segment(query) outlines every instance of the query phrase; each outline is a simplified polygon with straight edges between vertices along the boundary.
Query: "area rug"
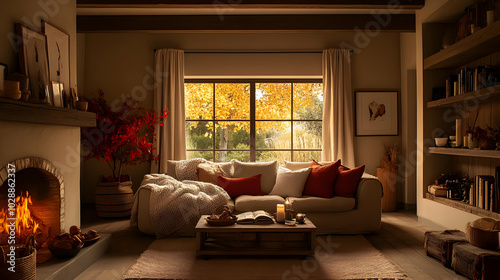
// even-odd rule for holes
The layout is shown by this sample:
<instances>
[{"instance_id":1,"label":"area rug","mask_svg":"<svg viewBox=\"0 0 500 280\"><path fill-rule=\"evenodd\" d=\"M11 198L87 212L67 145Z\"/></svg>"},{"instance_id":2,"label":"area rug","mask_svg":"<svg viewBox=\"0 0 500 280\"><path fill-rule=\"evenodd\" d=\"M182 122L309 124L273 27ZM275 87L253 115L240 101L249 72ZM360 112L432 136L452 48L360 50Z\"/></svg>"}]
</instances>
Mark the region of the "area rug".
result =
<instances>
[{"instance_id":1,"label":"area rug","mask_svg":"<svg viewBox=\"0 0 500 280\"><path fill-rule=\"evenodd\" d=\"M125 273L124 279L163 279L205 279L209 280L250 279L284 279L293 280L306 279L310 280L335 279L409 279L406 275L393 263L379 251L372 246L361 234L351 236L322 236L317 238L316 256L307 258L293 257L214 257L207 259L196 257L196 238L172 238L155 240L148 248Z\"/></svg>"}]
</instances>

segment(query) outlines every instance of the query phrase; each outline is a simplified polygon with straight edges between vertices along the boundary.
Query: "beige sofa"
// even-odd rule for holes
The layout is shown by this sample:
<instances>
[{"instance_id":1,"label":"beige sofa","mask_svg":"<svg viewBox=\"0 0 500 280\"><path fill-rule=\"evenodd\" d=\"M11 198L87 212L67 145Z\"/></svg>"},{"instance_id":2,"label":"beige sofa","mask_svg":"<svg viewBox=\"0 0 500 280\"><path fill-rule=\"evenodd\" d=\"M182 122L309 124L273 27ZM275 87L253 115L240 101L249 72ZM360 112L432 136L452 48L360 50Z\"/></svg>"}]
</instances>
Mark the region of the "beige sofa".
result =
<instances>
[{"instance_id":1,"label":"beige sofa","mask_svg":"<svg viewBox=\"0 0 500 280\"><path fill-rule=\"evenodd\" d=\"M365 173L359 182L355 198L339 197L326 198L314 197L291 197L290 199L293 203L294 211L302 213L306 213L307 217L317 226L317 234L361 234L375 232L380 229L381 221L381 207L382 187L380 181L375 177ZM230 206L234 207L236 212L241 212L257 210L261 209L273 213L276 211L276 204L285 202L285 198L275 195L269 195L255 196L243 195L230 202ZM138 229L145 234L154 235L154 232L149 213L149 207L151 190L142 188L138 192L138 214L137 219L138 225ZM190 236L194 235L194 229L197 219L193 219L175 234L179 236ZM294 163L293 169L297 169L303 166L308 166L309 163L297 164ZM170 172L171 168L167 174L175 178L175 172Z\"/></svg>"}]
</instances>

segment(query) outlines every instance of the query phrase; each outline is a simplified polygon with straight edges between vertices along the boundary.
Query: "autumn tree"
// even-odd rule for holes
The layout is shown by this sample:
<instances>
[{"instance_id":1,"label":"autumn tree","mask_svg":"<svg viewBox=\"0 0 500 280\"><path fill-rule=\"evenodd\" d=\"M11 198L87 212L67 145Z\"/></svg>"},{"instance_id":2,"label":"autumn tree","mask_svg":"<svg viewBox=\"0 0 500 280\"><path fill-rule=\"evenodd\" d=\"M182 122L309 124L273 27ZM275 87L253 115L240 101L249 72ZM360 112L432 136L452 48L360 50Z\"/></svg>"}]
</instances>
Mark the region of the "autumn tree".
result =
<instances>
[{"instance_id":1,"label":"autumn tree","mask_svg":"<svg viewBox=\"0 0 500 280\"><path fill-rule=\"evenodd\" d=\"M216 144L220 150L228 149L229 134L232 134L231 138L248 138L250 127L250 83L185 83L186 119L187 129L197 135L196 141L212 140L216 136ZM294 83L292 92L292 83L255 83L255 113L257 136L275 133L285 133L290 130L292 112L294 119L320 120L322 112L322 84L314 83ZM267 148L278 148L270 136L262 141ZM321 131L321 121L311 125L308 129L319 129L316 133L320 135ZM220 152L220 161L226 161L226 152ZM236 149L248 149L248 146L239 145ZM279 146L285 145L286 139L282 140ZM207 121L213 119L214 115L217 122ZM203 146L208 145L212 145L205 141ZM292 93L293 95L293 113L292 110ZM239 144L246 141L239 139Z\"/></svg>"}]
</instances>

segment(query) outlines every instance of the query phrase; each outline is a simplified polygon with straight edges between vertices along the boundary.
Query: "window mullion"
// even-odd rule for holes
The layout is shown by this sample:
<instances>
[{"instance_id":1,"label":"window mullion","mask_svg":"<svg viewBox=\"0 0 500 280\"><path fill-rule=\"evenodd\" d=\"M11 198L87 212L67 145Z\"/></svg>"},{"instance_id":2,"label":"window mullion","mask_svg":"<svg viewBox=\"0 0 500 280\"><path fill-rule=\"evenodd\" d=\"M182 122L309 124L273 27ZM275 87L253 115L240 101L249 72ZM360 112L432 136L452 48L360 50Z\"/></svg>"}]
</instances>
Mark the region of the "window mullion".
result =
<instances>
[{"instance_id":1,"label":"window mullion","mask_svg":"<svg viewBox=\"0 0 500 280\"><path fill-rule=\"evenodd\" d=\"M252 162L256 161L256 155L255 151L256 145L255 141L256 135L255 111L256 107L256 102L255 97L256 99L255 88L255 82L251 82L250 85L250 161Z\"/></svg>"}]
</instances>

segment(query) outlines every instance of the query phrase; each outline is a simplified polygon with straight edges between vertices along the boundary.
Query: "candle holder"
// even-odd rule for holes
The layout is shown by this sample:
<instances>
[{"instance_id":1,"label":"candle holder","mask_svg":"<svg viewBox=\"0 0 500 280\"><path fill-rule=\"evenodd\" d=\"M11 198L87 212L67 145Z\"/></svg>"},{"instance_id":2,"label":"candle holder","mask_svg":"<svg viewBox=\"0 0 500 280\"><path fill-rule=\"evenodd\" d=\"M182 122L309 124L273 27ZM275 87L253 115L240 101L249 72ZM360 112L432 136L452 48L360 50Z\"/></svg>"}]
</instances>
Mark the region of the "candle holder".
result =
<instances>
[{"instance_id":1,"label":"candle holder","mask_svg":"<svg viewBox=\"0 0 500 280\"><path fill-rule=\"evenodd\" d=\"M288 199L290 198L286 198L284 206L285 206L285 220L292 220L293 218L293 207L292 202Z\"/></svg>"}]
</instances>

